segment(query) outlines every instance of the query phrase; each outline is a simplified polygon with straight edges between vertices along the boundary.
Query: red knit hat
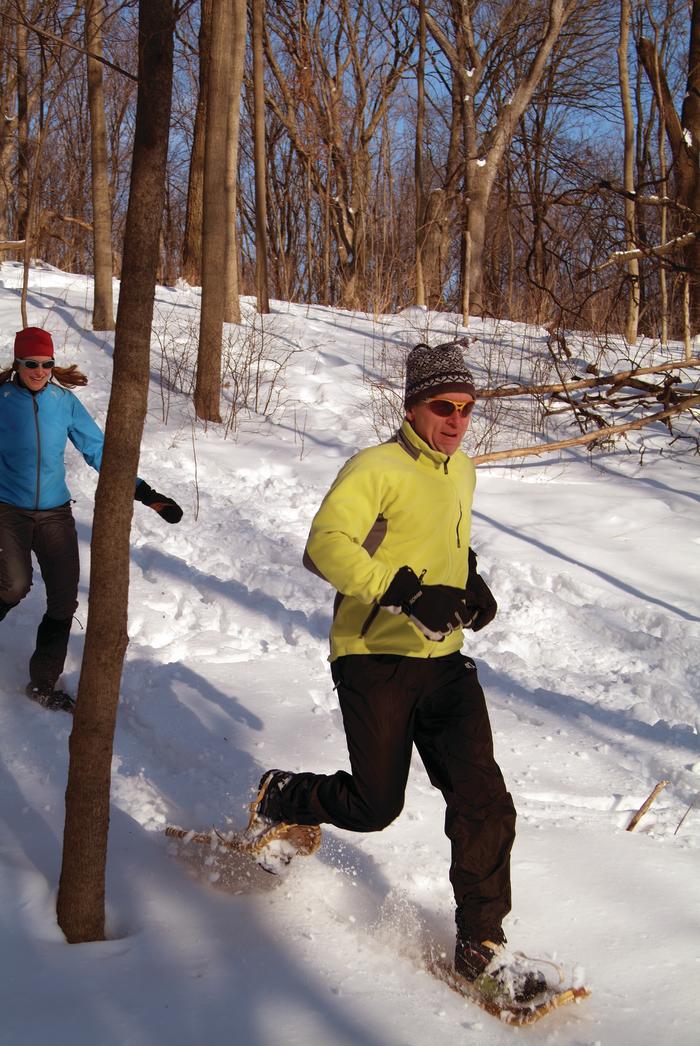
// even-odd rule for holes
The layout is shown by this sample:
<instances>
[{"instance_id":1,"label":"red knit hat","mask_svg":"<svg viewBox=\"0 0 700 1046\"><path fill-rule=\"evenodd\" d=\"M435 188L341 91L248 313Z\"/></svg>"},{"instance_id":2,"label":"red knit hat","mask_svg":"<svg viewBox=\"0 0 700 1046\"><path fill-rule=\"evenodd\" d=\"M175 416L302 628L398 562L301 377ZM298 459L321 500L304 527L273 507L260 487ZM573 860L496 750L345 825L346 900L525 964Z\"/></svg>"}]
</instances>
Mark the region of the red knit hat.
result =
<instances>
[{"instance_id":1,"label":"red knit hat","mask_svg":"<svg viewBox=\"0 0 700 1046\"><path fill-rule=\"evenodd\" d=\"M49 332L43 329L35 327L27 327L15 334L14 349L14 359L24 359L32 356L49 357L54 357L54 348L52 338Z\"/></svg>"}]
</instances>

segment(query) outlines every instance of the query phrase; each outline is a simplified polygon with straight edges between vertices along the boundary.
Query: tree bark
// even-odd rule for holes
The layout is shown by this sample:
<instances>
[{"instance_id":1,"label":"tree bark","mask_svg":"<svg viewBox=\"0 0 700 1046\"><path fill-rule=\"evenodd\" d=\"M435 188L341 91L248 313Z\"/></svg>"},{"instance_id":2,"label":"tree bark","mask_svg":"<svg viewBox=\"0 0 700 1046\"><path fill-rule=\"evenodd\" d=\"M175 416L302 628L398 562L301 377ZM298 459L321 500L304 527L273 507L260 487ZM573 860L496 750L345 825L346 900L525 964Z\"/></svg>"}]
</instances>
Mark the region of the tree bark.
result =
<instances>
[{"instance_id":1,"label":"tree bark","mask_svg":"<svg viewBox=\"0 0 700 1046\"><path fill-rule=\"evenodd\" d=\"M227 214L225 184L227 161L227 134L229 111L229 84L231 69L231 40L233 25L233 0L213 0L205 149L203 226L202 231L202 289L198 356L194 402L197 418L220 422L221 361L224 314L224 296L222 292L222 281L225 265L227 237Z\"/></svg>"},{"instance_id":2,"label":"tree bark","mask_svg":"<svg viewBox=\"0 0 700 1046\"><path fill-rule=\"evenodd\" d=\"M257 311L262 314L270 313L267 268L267 228L265 126L265 102L263 50L264 44L264 0L252 0L253 79L254 83L254 126L253 130L255 181L255 230L256 282Z\"/></svg>"},{"instance_id":3,"label":"tree bark","mask_svg":"<svg viewBox=\"0 0 700 1046\"><path fill-rule=\"evenodd\" d=\"M91 550L92 560L89 609L85 646L70 746L63 856L57 907L58 923L70 943L105 939L105 874L109 820L110 780L114 730L127 635L130 530L136 474L147 399L151 332L160 229L163 211L172 86L174 15L173 0L139 0L139 81L129 203L126 224L122 283L117 317L113 377L106 428L103 461L97 489Z\"/></svg>"},{"instance_id":4,"label":"tree bark","mask_svg":"<svg viewBox=\"0 0 700 1046\"><path fill-rule=\"evenodd\" d=\"M233 17L233 50L230 80L227 163L225 177L227 242L224 280L225 292L224 318L226 322L237 324L241 322L239 252L237 226L237 198L241 92L244 72L245 49L247 30L247 0L234 0Z\"/></svg>"},{"instance_id":5,"label":"tree bark","mask_svg":"<svg viewBox=\"0 0 700 1046\"><path fill-rule=\"evenodd\" d=\"M620 0L620 29L618 51L618 63L619 83L624 125L624 151L623 155L624 187L627 194L624 201L626 250L633 250L636 246L636 206L632 195L635 189L634 170L635 142L635 130L630 88L628 56L630 9L630 0ZM637 342L640 304L640 274L639 259L630 257L626 265L627 274L629 282L625 336L629 345L633 345Z\"/></svg>"},{"instance_id":6,"label":"tree bark","mask_svg":"<svg viewBox=\"0 0 700 1046\"><path fill-rule=\"evenodd\" d=\"M212 0L201 0L201 15L199 37L199 87L189 172L186 216L182 264L182 276L191 285L201 286L203 195L208 86L211 37Z\"/></svg>"},{"instance_id":7,"label":"tree bark","mask_svg":"<svg viewBox=\"0 0 700 1046\"><path fill-rule=\"evenodd\" d=\"M29 217L29 114L28 91L27 46L27 29L19 19L16 26L16 62L17 74L16 78L17 94L17 214L16 239L26 239ZM24 14L24 3L20 9Z\"/></svg>"},{"instance_id":8,"label":"tree bark","mask_svg":"<svg viewBox=\"0 0 700 1046\"><path fill-rule=\"evenodd\" d=\"M692 230L696 235L689 238L683 252L683 258L689 281L690 334L694 335L700 332L700 224L696 216L700 213L700 0L692 0L689 49L686 89L680 117L675 107L674 99L653 41L643 38L637 41L637 51L661 112L672 156L677 200L691 211L681 225L682 230Z\"/></svg>"},{"instance_id":9,"label":"tree bark","mask_svg":"<svg viewBox=\"0 0 700 1046\"><path fill-rule=\"evenodd\" d=\"M426 298L423 265L423 247L425 239L425 212L426 208L423 163L423 138L425 127L425 73L426 33L425 0L420 0L418 7L419 17L417 82L417 108L415 150L414 159L415 197L415 252L416 306L426 306Z\"/></svg>"},{"instance_id":10,"label":"tree bark","mask_svg":"<svg viewBox=\"0 0 700 1046\"><path fill-rule=\"evenodd\" d=\"M102 24L104 8L101 0L86 0L85 19L86 49L89 53L87 59L88 100L90 113L92 180L94 279L93 313L92 324L95 331L112 331L114 326L112 276L113 268L111 240L112 230L105 114L105 106L102 65L93 55L102 55Z\"/></svg>"}]
</instances>

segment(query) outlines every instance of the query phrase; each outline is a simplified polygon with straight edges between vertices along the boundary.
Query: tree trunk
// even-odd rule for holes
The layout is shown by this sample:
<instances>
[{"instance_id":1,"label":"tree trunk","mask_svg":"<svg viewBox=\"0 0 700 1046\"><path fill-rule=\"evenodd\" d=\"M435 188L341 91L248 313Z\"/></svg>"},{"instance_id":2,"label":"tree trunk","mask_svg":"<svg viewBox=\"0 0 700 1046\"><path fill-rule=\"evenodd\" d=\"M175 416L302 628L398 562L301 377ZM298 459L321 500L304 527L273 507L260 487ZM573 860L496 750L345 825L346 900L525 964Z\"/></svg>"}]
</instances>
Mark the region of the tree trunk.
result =
<instances>
[{"instance_id":1,"label":"tree trunk","mask_svg":"<svg viewBox=\"0 0 700 1046\"><path fill-rule=\"evenodd\" d=\"M675 108L674 99L653 42L643 38L637 41L637 50L662 115L672 156L676 199L696 214L700 213L700 0L692 0L690 36L686 89L680 118ZM696 234L684 248L684 263L689 279L689 292L690 334L694 335L700 332L700 232L698 219L687 217L681 224L681 232L692 231Z\"/></svg>"},{"instance_id":2,"label":"tree trunk","mask_svg":"<svg viewBox=\"0 0 700 1046\"><path fill-rule=\"evenodd\" d=\"M19 19L16 26L17 109L17 216L16 239L24 239L27 234L29 203L29 135L27 45L27 28ZM23 3L21 9L24 14Z\"/></svg>"},{"instance_id":3,"label":"tree trunk","mask_svg":"<svg viewBox=\"0 0 700 1046\"><path fill-rule=\"evenodd\" d=\"M423 264L423 250L425 239L425 212L426 206L423 167L423 140L425 120L425 71L426 35L425 1L419 0L419 39L417 77L417 111L414 170L415 184L415 248L416 306L426 306L426 299Z\"/></svg>"},{"instance_id":4,"label":"tree trunk","mask_svg":"<svg viewBox=\"0 0 700 1046\"><path fill-rule=\"evenodd\" d=\"M687 83L682 108L682 121L689 164L689 174L688 205L696 215L700 214L700 0L693 0L691 18ZM685 259L689 277L690 317L691 337L700 332L700 230L697 218L694 223L696 234L695 240L686 248Z\"/></svg>"},{"instance_id":5,"label":"tree trunk","mask_svg":"<svg viewBox=\"0 0 700 1046\"><path fill-rule=\"evenodd\" d=\"M233 0L214 0L212 10L212 26L206 130L202 243L202 287L199 344L194 402L197 418L220 422L221 361L224 314L224 295L222 291L222 277L225 269L227 234L227 214L225 184L227 161L227 134L229 111L229 86L231 70L233 17Z\"/></svg>"},{"instance_id":6,"label":"tree trunk","mask_svg":"<svg viewBox=\"0 0 700 1046\"><path fill-rule=\"evenodd\" d=\"M211 38L211 22L212 0L201 0L201 16L199 36L199 87L197 105L195 115L193 139L189 173L185 229L183 246L182 273L184 279L191 285L201 286L203 196L208 85Z\"/></svg>"},{"instance_id":7,"label":"tree trunk","mask_svg":"<svg viewBox=\"0 0 700 1046\"><path fill-rule=\"evenodd\" d=\"M660 315L660 339L663 346L668 345L669 335L669 303L667 271L663 261L659 266L659 287L660 301L659 305ZM666 158L665 143L662 114L659 114L658 143L658 154L660 182L664 196L668 196L668 176ZM668 209L665 205L661 207L660 220L660 243L666 243L668 236Z\"/></svg>"},{"instance_id":8,"label":"tree trunk","mask_svg":"<svg viewBox=\"0 0 700 1046\"><path fill-rule=\"evenodd\" d=\"M84 654L70 746L63 856L57 907L58 923L70 943L104 940L105 873L109 819L110 781L114 730L127 633L130 529L139 452L147 401L151 331L160 228L163 210L172 87L174 18L173 0L139 0L139 79L130 193L126 223L122 284L117 316L113 378L106 429L104 455L97 489L91 550L92 558L89 610Z\"/></svg>"},{"instance_id":9,"label":"tree trunk","mask_svg":"<svg viewBox=\"0 0 700 1046\"><path fill-rule=\"evenodd\" d=\"M255 201L256 233L255 238L257 311L261 313L270 313L267 269L267 225L266 182L265 125L265 97L263 52L264 30L264 0L252 0L253 79L254 83L254 135Z\"/></svg>"},{"instance_id":10,"label":"tree trunk","mask_svg":"<svg viewBox=\"0 0 700 1046\"><path fill-rule=\"evenodd\" d=\"M241 93L244 71L245 49L247 30L247 9L246 0L234 0L233 17L233 50L230 80L227 163L225 176L227 245L224 280L225 290L225 305L224 318L227 323L241 323L239 259L237 224L237 192Z\"/></svg>"},{"instance_id":11,"label":"tree trunk","mask_svg":"<svg viewBox=\"0 0 700 1046\"><path fill-rule=\"evenodd\" d=\"M620 28L618 52L618 62L619 82L624 124L624 188L627 194L624 201L625 213L625 249L629 251L636 247L636 208L632 196L635 190L634 171L635 131L629 79L628 54L630 10L630 0L620 0ZM626 266L629 283L629 291L625 329L625 336L629 345L633 345L637 342L640 305L640 272L638 258L633 258L628 261Z\"/></svg>"},{"instance_id":12,"label":"tree trunk","mask_svg":"<svg viewBox=\"0 0 700 1046\"><path fill-rule=\"evenodd\" d=\"M86 0L85 21L86 49L89 53L87 59L88 99L90 115L92 179L93 233L94 272L93 329L97 331L110 331L114 329L112 275L113 270L111 240L111 203L109 187L107 146L102 65L91 54L102 55L102 19L104 11L102 0Z\"/></svg>"}]
</instances>

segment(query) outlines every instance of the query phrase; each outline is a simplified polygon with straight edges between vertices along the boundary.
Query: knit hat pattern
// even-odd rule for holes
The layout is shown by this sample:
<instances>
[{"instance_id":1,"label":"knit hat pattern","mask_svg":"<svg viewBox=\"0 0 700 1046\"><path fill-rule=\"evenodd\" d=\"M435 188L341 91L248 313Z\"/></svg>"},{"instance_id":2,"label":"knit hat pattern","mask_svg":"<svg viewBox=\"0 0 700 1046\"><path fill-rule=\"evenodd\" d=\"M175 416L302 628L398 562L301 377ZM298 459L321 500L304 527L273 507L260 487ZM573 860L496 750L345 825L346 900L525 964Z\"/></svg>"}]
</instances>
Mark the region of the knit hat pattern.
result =
<instances>
[{"instance_id":1,"label":"knit hat pattern","mask_svg":"<svg viewBox=\"0 0 700 1046\"><path fill-rule=\"evenodd\" d=\"M14 343L14 359L23 359L33 356L54 357L54 347L51 334L42 328L32 327L27 327L16 333Z\"/></svg>"},{"instance_id":2,"label":"knit hat pattern","mask_svg":"<svg viewBox=\"0 0 700 1046\"><path fill-rule=\"evenodd\" d=\"M463 349L467 346L467 342L458 340L431 347L425 343L420 343L413 348L408 355L406 363L405 407L409 408L421 400L445 392L464 392L476 400L476 394L473 376L465 364Z\"/></svg>"}]
</instances>

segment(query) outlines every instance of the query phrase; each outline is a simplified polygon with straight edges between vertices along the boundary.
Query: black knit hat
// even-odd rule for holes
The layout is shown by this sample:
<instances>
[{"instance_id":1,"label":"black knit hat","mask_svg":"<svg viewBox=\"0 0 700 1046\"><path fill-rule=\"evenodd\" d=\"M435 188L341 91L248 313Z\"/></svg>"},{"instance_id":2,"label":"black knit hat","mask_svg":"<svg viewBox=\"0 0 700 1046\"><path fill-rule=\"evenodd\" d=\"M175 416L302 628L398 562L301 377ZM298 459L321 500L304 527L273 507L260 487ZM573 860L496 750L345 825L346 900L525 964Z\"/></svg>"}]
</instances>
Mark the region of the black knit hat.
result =
<instances>
[{"instance_id":1,"label":"black knit hat","mask_svg":"<svg viewBox=\"0 0 700 1046\"><path fill-rule=\"evenodd\" d=\"M473 376L465 364L463 351L468 345L467 340L457 340L431 347L424 343L417 344L408 355L406 363L406 380L404 401L406 409L425 398L447 392L464 392L476 399L476 394Z\"/></svg>"}]
</instances>

